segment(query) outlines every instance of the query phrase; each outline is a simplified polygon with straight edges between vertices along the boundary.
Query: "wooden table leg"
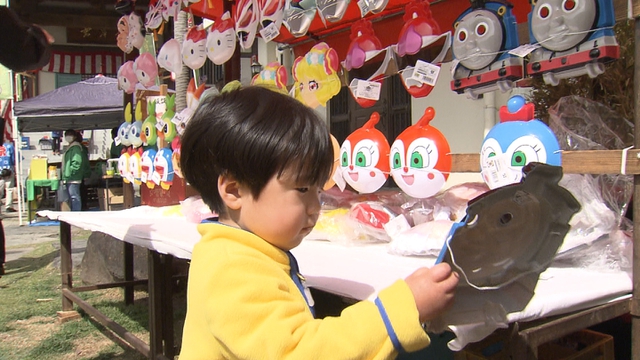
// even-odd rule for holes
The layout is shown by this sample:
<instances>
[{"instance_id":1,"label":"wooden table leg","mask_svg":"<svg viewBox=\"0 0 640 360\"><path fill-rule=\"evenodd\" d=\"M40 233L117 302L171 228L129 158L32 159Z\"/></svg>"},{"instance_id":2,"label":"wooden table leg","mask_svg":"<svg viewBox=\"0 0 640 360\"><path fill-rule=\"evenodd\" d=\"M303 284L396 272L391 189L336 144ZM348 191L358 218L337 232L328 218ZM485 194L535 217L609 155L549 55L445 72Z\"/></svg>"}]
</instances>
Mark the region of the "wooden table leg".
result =
<instances>
[{"instance_id":1,"label":"wooden table leg","mask_svg":"<svg viewBox=\"0 0 640 360\"><path fill-rule=\"evenodd\" d=\"M71 236L71 228L70 224L62 221L60 221L60 246L61 268L62 289L67 289L71 290L73 287L72 278L73 274L71 253L72 255ZM69 300L63 293L62 298L62 311L69 311L73 310L73 302Z\"/></svg>"},{"instance_id":2,"label":"wooden table leg","mask_svg":"<svg viewBox=\"0 0 640 360\"><path fill-rule=\"evenodd\" d=\"M123 242L124 269L124 280L127 282L134 280L134 245L127 242ZM130 305L134 303L134 286L131 284L124 286L124 296L125 304Z\"/></svg>"},{"instance_id":3,"label":"wooden table leg","mask_svg":"<svg viewBox=\"0 0 640 360\"><path fill-rule=\"evenodd\" d=\"M149 249L149 323L151 359L166 358L172 359L174 356L174 345L173 336L174 332L173 321L173 307L172 264L173 256L162 254Z\"/></svg>"}]
</instances>

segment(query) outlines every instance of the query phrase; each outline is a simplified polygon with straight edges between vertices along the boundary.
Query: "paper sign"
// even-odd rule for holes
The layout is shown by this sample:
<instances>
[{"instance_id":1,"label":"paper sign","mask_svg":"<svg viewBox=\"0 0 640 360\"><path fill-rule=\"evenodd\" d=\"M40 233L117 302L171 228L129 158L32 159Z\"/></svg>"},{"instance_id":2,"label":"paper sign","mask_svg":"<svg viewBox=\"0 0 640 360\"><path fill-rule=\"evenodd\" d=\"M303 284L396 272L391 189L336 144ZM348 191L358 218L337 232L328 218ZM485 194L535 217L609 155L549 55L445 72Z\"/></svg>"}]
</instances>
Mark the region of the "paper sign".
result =
<instances>
[{"instance_id":1,"label":"paper sign","mask_svg":"<svg viewBox=\"0 0 640 360\"><path fill-rule=\"evenodd\" d=\"M380 97L381 87L381 83L377 82L372 82L364 80L358 80L356 91L356 97L366 99L378 101Z\"/></svg>"},{"instance_id":2,"label":"paper sign","mask_svg":"<svg viewBox=\"0 0 640 360\"><path fill-rule=\"evenodd\" d=\"M154 172L151 177L151 180L156 184L160 185L161 181L161 179L159 174L160 173Z\"/></svg>"},{"instance_id":3,"label":"paper sign","mask_svg":"<svg viewBox=\"0 0 640 360\"><path fill-rule=\"evenodd\" d=\"M164 120L160 119L158 119L156 125L157 130L162 131L163 131L164 128L166 124Z\"/></svg>"},{"instance_id":4,"label":"paper sign","mask_svg":"<svg viewBox=\"0 0 640 360\"><path fill-rule=\"evenodd\" d=\"M486 181L488 186L492 189L511 184L513 183L513 177L508 175L511 175L511 171L507 165L506 158L507 157L498 155L488 159L487 162L487 166L483 168L482 174Z\"/></svg>"},{"instance_id":5,"label":"paper sign","mask_svg":"<svg viewBox=\"0 0 640 360\"><path fill-rule=\"evenodd\" d=\"M540 45L538 44L524 44L520 46L509 51L507 52L510 54L515 55L520 57L524 57L536 49L540 47Z\"/></svg>"},{"instance_id":6,"label":"paper sign","mask_svg":"<svg viewBox=\"0 0 640 360\"><path fill-rule=\"evenodd\" d=\"M144 183L146 183L148 179L148 174L146 172L142 172L144 173L141 173L141 177L140 181Z\"/></svg>"},{"instance_id":7,"label":"paper sign","mask_svg":"<svg viewBox=\"0 0 640 360\"><path fill-rule=\"evenodd\" d=\"M431 86L435 86L439 74L440 68L439 66L420 60L417 60L416 64L411 78L417 81Z\"/></svg>"},{"instance_id":8,"label":"paper sign","mask_svg":"<svg viewBox=\"0 0 640 360\"><path fill-rule=\"evenodd\" d=\"M259 31L261 37L265 40L263 41L268 42L272 40L277 37L280 33L278 28L275 24L275 22L271 22L269 25Z\"/></svg>"}]
</instances>

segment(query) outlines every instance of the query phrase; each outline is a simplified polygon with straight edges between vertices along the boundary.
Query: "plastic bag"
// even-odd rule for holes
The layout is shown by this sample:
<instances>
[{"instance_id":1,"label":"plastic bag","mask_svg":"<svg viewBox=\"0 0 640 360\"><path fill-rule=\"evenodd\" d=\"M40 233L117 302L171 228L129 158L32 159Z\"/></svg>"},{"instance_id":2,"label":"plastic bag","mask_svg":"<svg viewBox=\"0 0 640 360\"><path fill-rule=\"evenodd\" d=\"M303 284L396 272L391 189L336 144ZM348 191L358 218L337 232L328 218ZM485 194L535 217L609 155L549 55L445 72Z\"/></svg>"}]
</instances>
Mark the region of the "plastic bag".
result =
<instances>
[{"instance_id":1,"label":"plastic bag","mask_svg":"<svg viewBox=\"0 0 640 360\"><path fill-rule=\"evenodd\" d=\"M623 149L633 144L634 125L629 120L625 119L604 105L578 96L568 96L562 98L549 109L550 121L549 125L556 135L562 150L604 150ZM616 213L618 224L620 224L628 207L633 191L633 177L629 175L613 174L604 174L600 175L588 175L594 177L604 203Z\"/></svg>"},{"instance_id":2,"label":"plastic bag","mask_svg":"<svg viewBox=\"0 0 640 360\"><path fill-rule=\"evenodd\" d=\"M203 201L201 197L197 195L188 198L180 202L180 211L185 217L189 222L196 223L200 223L204 220L212 217L216 217L218 215L213 212L210 209Z\"/></svg>"}]
</instances>

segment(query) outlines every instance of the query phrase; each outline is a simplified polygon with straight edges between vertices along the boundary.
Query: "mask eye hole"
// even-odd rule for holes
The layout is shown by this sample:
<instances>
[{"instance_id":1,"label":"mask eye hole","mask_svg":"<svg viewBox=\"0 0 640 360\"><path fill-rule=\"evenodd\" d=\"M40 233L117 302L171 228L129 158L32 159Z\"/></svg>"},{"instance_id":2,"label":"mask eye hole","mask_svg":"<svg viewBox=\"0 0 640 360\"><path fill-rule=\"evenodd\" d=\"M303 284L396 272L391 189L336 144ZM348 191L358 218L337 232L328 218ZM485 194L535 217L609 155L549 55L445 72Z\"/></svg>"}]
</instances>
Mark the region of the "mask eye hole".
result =
<instances>
[{"instance_id":1,"label":"mask eye hole","mask_svg":"<svg viewBox=\"0 0 640 360\"><path fill-rule=\"evenodd\" d=\"M549 5L544 5L539 9L538 14L538 16L542 19L547 19L551 14L551 7L550 9Z\"/></svg>"},{"instance_id":2,"label":"mask eye hole","mask_svg":"<svg viewBox=\"0 0 640 360\"><path fill-rule=\"evenodd\" d=\"M479 36L484 36L487 32L487 24L485 23L481 23L477 25L476 30L476 34Z\"/></svg>"},{"instance_id":3,"label":"mask eye hole","mask_svg":"<svg viewBox=\"0 0 640 360\"><path fill-rule=\"evenodd\" d=\"M575 9L576 5L576 1L574 0L567 0L563 2L563 7L565 11L569 12Z\"/></svg>"},{"instance_id":4,"label":"mask eye hole","mask_svg":"<svg viewBox=\"0 0 640 360\"><path fill-rule=\"evenodd\" d=\"M462 42L466 41L467 37L467 33L466 30L461 30L458 34L458 39L461 43Z\"/></svg>"}]
</instances>

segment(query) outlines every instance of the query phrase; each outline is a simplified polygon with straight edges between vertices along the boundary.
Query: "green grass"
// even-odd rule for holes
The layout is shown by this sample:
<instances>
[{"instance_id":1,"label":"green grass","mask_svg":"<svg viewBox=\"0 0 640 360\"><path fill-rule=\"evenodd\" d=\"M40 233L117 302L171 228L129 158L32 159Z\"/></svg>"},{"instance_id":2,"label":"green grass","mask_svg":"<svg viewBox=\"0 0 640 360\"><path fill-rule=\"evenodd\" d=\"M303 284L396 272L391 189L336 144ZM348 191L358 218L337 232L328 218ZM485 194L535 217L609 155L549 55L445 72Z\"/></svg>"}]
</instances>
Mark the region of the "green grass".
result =
<instances>
[{"instance_id":1,"label":"green grass","mask_svg":"<svg viewBox=\"0 0 640 360\"><path fill-rule=\"evenodd\" d=\"M7 263L6 274L0 280L0 360L83 359L101 360L105 359L136 360L145 358L123 342L118 337L80 310L81 319L60 324L57 320L57 311L61 311L61 280L60 271L52 266L52 261L59 255L52 243L38 244L34 251L18 260ZM136 291L134 305L124 305L122 289L109 289L80 293L79 295L107 316L146 342L148 342L148 304L146 292ZM184 316L184 310L177 309L176 319ZM177 323L175 328L177 333L182 329ZM75 278L73 283L80 284L80 280ZM78 274L80 270L74 269L74 275Z\"/></svg>"}]
</instances>

